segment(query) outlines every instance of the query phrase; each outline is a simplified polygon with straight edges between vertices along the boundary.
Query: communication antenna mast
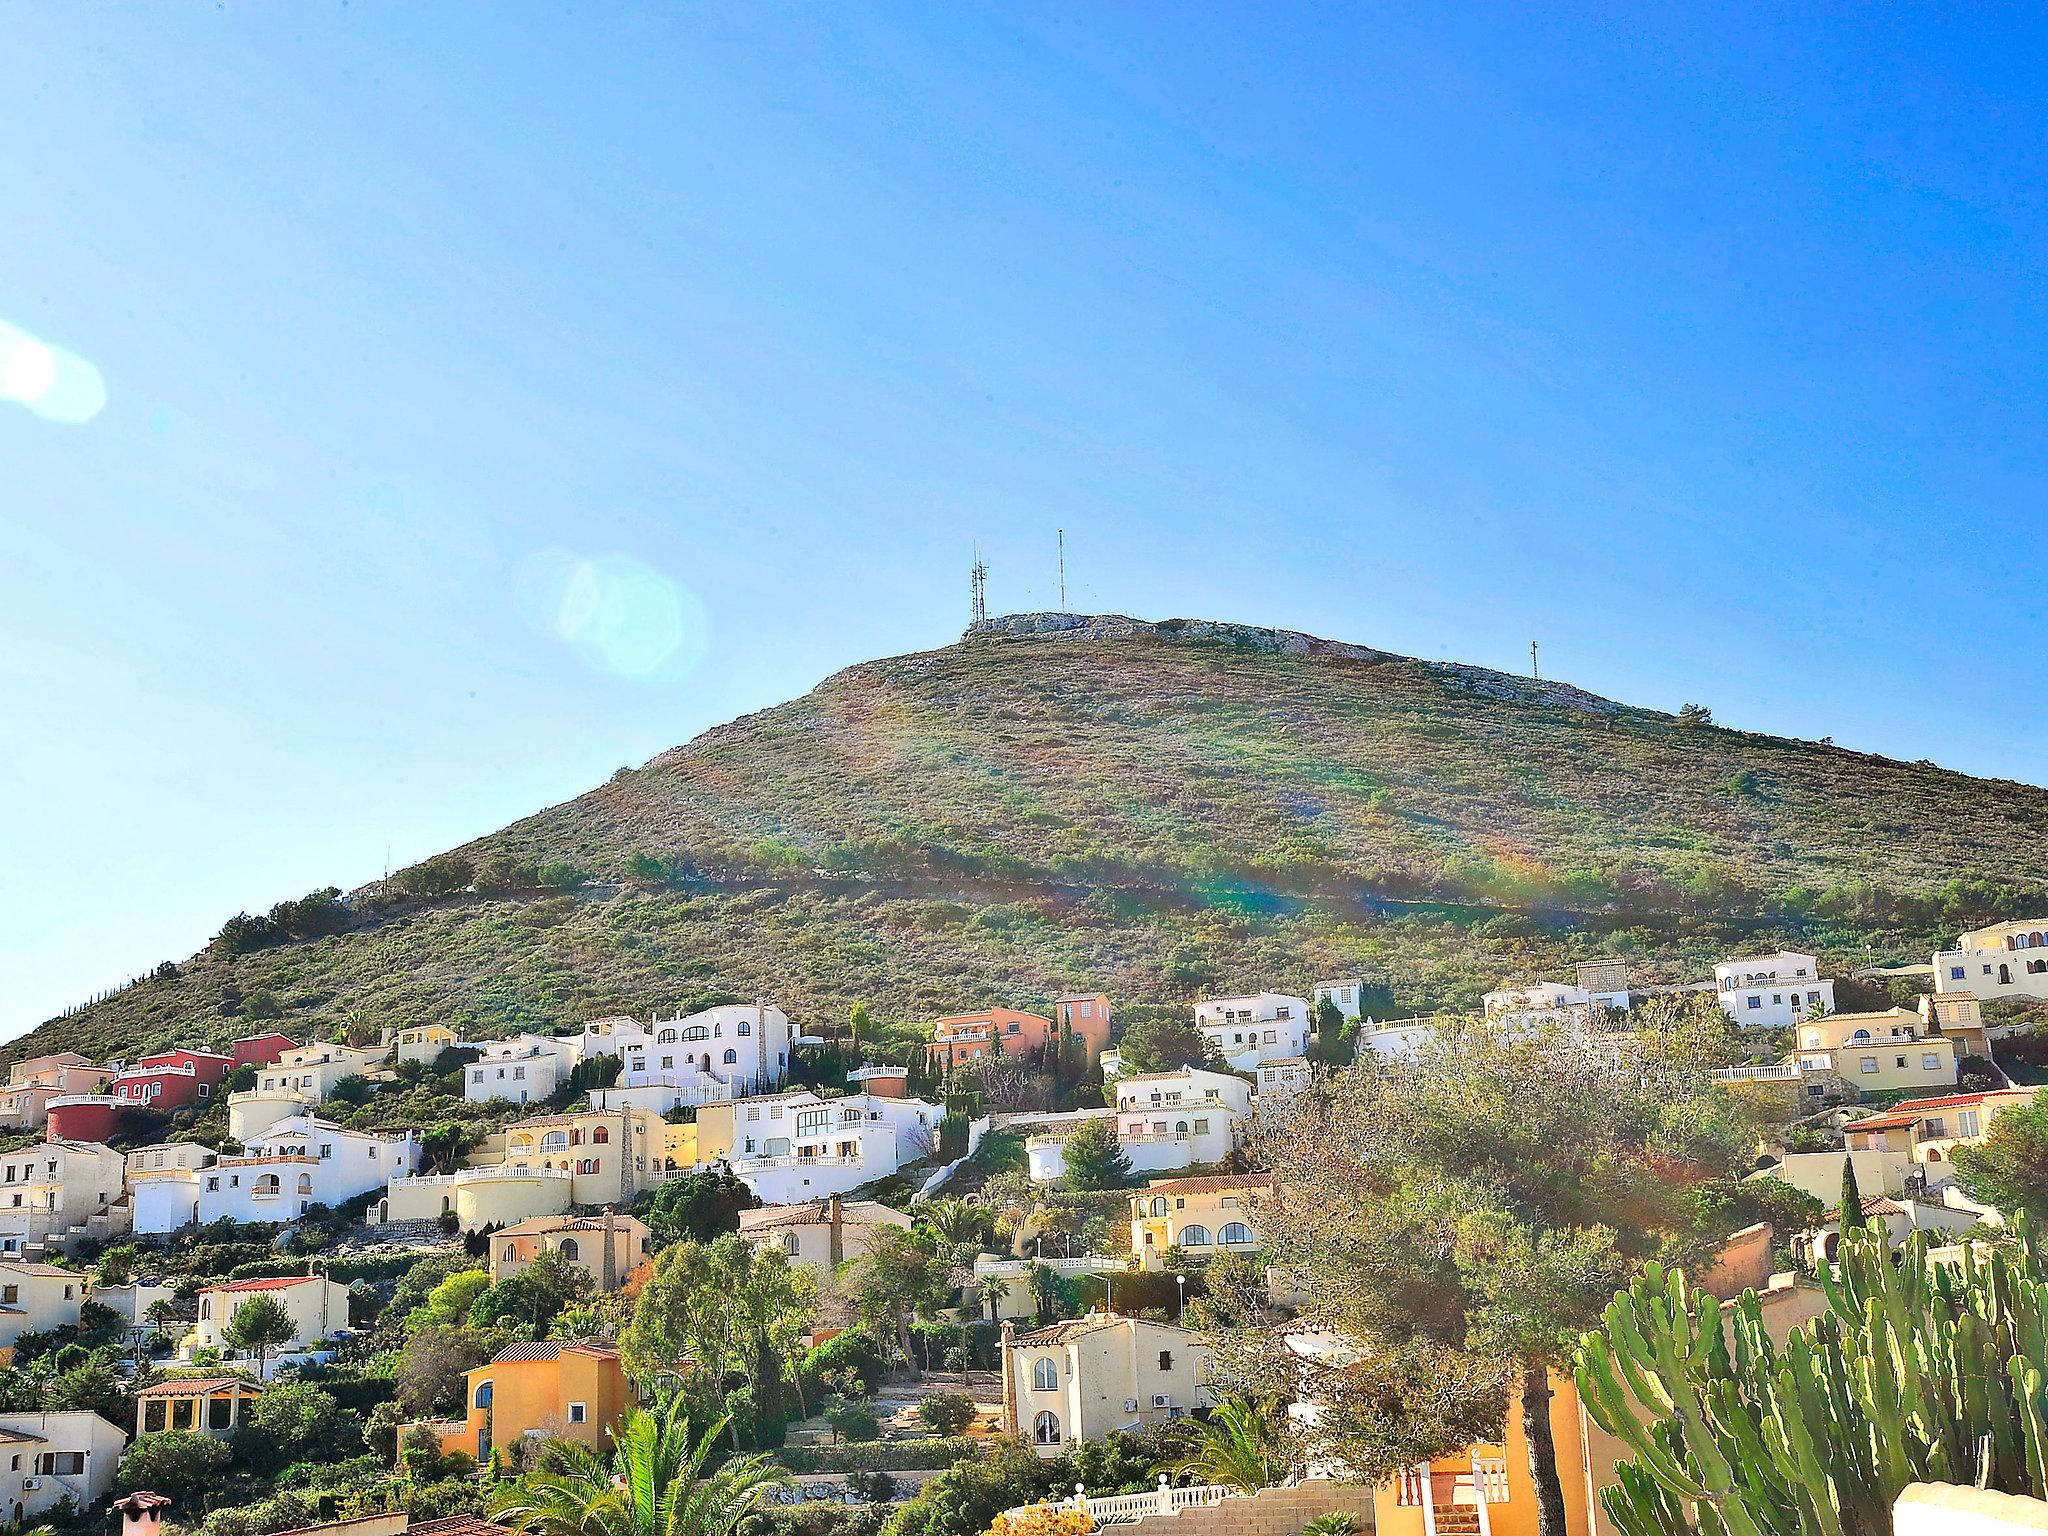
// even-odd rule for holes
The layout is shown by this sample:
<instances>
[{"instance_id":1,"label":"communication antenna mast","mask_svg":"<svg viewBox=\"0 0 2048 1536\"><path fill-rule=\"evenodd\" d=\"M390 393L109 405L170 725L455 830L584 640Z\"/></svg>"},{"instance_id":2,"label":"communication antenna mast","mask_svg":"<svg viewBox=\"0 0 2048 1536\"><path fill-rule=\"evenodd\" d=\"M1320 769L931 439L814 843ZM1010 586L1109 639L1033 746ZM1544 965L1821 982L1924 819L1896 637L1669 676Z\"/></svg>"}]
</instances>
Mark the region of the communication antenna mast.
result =
<instances>
[{"instance_id":1,"label":"communication antenna mast","mask_svg":"<svg viewBox=\"0 0 2048 1536\"><path fill-rule=\"evenodd\" d=\"M1540 671L1538 665L1538 647L1536 642L1532 641L1531 648L1532 679L1540 680Z\"/></svg>"},{"instance_id":2,"label":"communication antenna mast","mask_svg":"<svg viewBox=\"0 0 2048 1536\"><path fill-rule=\"evenodd\" d=\"M973 619L978 622L986 619L986 583L988 571L985 562L981 560L977 552L975 563L971 569L972 609Z\"/></svg>"},{"instance_id":3,"label":"communication antenna mast","mask_svg":"<svg viewBox=\"0 0 2048 1536\"><path fill-rule=\"evenodd\" d=\"M1058 530L1058 553L1059 599L1061 612L1065 612L1067 608L1067 599L1064 575L1064 528Z\"/></svg>"}]
</instances>

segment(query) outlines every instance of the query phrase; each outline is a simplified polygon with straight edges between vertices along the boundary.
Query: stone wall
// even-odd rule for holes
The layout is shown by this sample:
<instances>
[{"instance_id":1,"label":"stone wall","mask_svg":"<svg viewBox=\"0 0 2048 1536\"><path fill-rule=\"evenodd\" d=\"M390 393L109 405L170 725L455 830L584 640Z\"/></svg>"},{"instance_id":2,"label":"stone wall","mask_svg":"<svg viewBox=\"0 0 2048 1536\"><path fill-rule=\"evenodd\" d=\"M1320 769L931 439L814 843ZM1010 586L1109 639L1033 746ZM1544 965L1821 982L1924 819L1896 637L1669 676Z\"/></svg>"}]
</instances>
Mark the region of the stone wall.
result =
<instances>
[{"instance_id":1,"label":"stone wall","mask_svg":"<svg viewBox=\"0 0 2048 1536\"><path fill-rule=\"evenodd\" d=\"M1370 1485L1312 1478L1290 1487L1269 1488L1249 1497L1227 1499L1219 1504L1146 1517L1136 1524L1148 1536L1298 1536L1305 1524L1320 1515L1341 1511L1357 1517L1362 1530L1371 1531L1374 1525L1373 1491Z\"/></svg>"}]
</instances>

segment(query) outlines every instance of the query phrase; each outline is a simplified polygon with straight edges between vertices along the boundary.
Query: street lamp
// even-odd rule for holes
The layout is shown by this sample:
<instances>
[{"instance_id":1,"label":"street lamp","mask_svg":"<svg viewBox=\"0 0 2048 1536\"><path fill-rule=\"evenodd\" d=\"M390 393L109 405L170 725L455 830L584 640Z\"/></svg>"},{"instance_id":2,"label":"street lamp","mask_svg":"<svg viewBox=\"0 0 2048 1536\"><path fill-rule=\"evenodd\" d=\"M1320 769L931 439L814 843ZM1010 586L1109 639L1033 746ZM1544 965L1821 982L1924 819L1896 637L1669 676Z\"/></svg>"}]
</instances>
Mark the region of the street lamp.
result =
<instances>
[{"instance_id":1,"label":"street lamp","mask_svg":"<svg viewBox=\"0 0 2048 1536\"><path fill-rule=\"evenodd\" d=\"M1178 1272L1175 1277L1178 1291L1178 1301L1177 1322L1184 1320L1186 1274Z\"/></svg>"}]
</instances>

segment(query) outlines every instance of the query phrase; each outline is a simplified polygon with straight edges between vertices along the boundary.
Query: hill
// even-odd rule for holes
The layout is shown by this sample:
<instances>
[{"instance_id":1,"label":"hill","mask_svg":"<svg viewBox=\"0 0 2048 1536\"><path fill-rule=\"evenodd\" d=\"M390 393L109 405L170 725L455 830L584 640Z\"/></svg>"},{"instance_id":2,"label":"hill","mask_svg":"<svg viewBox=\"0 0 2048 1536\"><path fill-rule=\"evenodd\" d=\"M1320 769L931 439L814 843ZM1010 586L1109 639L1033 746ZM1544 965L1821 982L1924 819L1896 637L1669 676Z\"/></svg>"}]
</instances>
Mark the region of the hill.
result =
<instances>
[{"instance_id":1,"label":"hill","mask_svg":"<svg viewBox=\"0 0 2048 1536\"><path fill-rule=\"evenodd\" d=\"M2048 792L1618 704L1571 687L1242 625L1025 614L987 622L945 649L848 667L799 699L721 726L591 791L350 897L323 925L343 931L285 942L259 922L181 966L11 1043L6 1059L73 1046L96 1054L245 1033L257 1024L362 1031L432 1019L486 1034L570 1024L597 1010L665 1008L714 994L772 995L799 1018L836 1022L855 1002L897 1019L1102 987L1121 1003L1177 1004L1202 992L1360 974L1387 982L1404 1012L1466 1005L1505 974L1552 972L1591 952L1633 955L1644 978L1693 978L1729 945L1798 942L1847 960L1924 957L1937 935L2039 902L2032 876Z\"/></svg>"}]
</instances>

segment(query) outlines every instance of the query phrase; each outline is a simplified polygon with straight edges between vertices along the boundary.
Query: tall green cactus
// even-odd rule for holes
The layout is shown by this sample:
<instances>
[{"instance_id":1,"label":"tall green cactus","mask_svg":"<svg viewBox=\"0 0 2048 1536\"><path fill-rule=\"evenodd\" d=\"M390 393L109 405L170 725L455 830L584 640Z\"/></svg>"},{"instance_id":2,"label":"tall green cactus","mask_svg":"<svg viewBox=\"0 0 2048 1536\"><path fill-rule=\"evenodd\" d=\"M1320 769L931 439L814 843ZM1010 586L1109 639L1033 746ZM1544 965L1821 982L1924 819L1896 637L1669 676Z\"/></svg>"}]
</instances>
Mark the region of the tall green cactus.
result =
<instances>
[{"instance_id":1,"label":"tall green cactus","mask_svg":"<svg viewBox=\"0 0 2048 1536\"><path fill-rule=\"evenodd\" d=\"M1631 1452L1601 1500L1622 1536L1877 1536L1891 1532L1894 1498L1911 1481L1977 1482L2005 1492L2048 1496L2048 1258L2023 1220L2013 1241L1980 1256L1965 1244L1956 1263L1930 1263L1924 1232L1893 1248L1882 1226L1843 1232L1835 1272L1822 1274L1830 1309L1778 1348L1765 1330L1761 1303L1753 1291L1726 1308L1673 1271L1652 1263L1606 1308L1604 1330L1586 1333L1578 1351L1577 1382L1589 1416Z\"/></svg>"}]
</instances>

